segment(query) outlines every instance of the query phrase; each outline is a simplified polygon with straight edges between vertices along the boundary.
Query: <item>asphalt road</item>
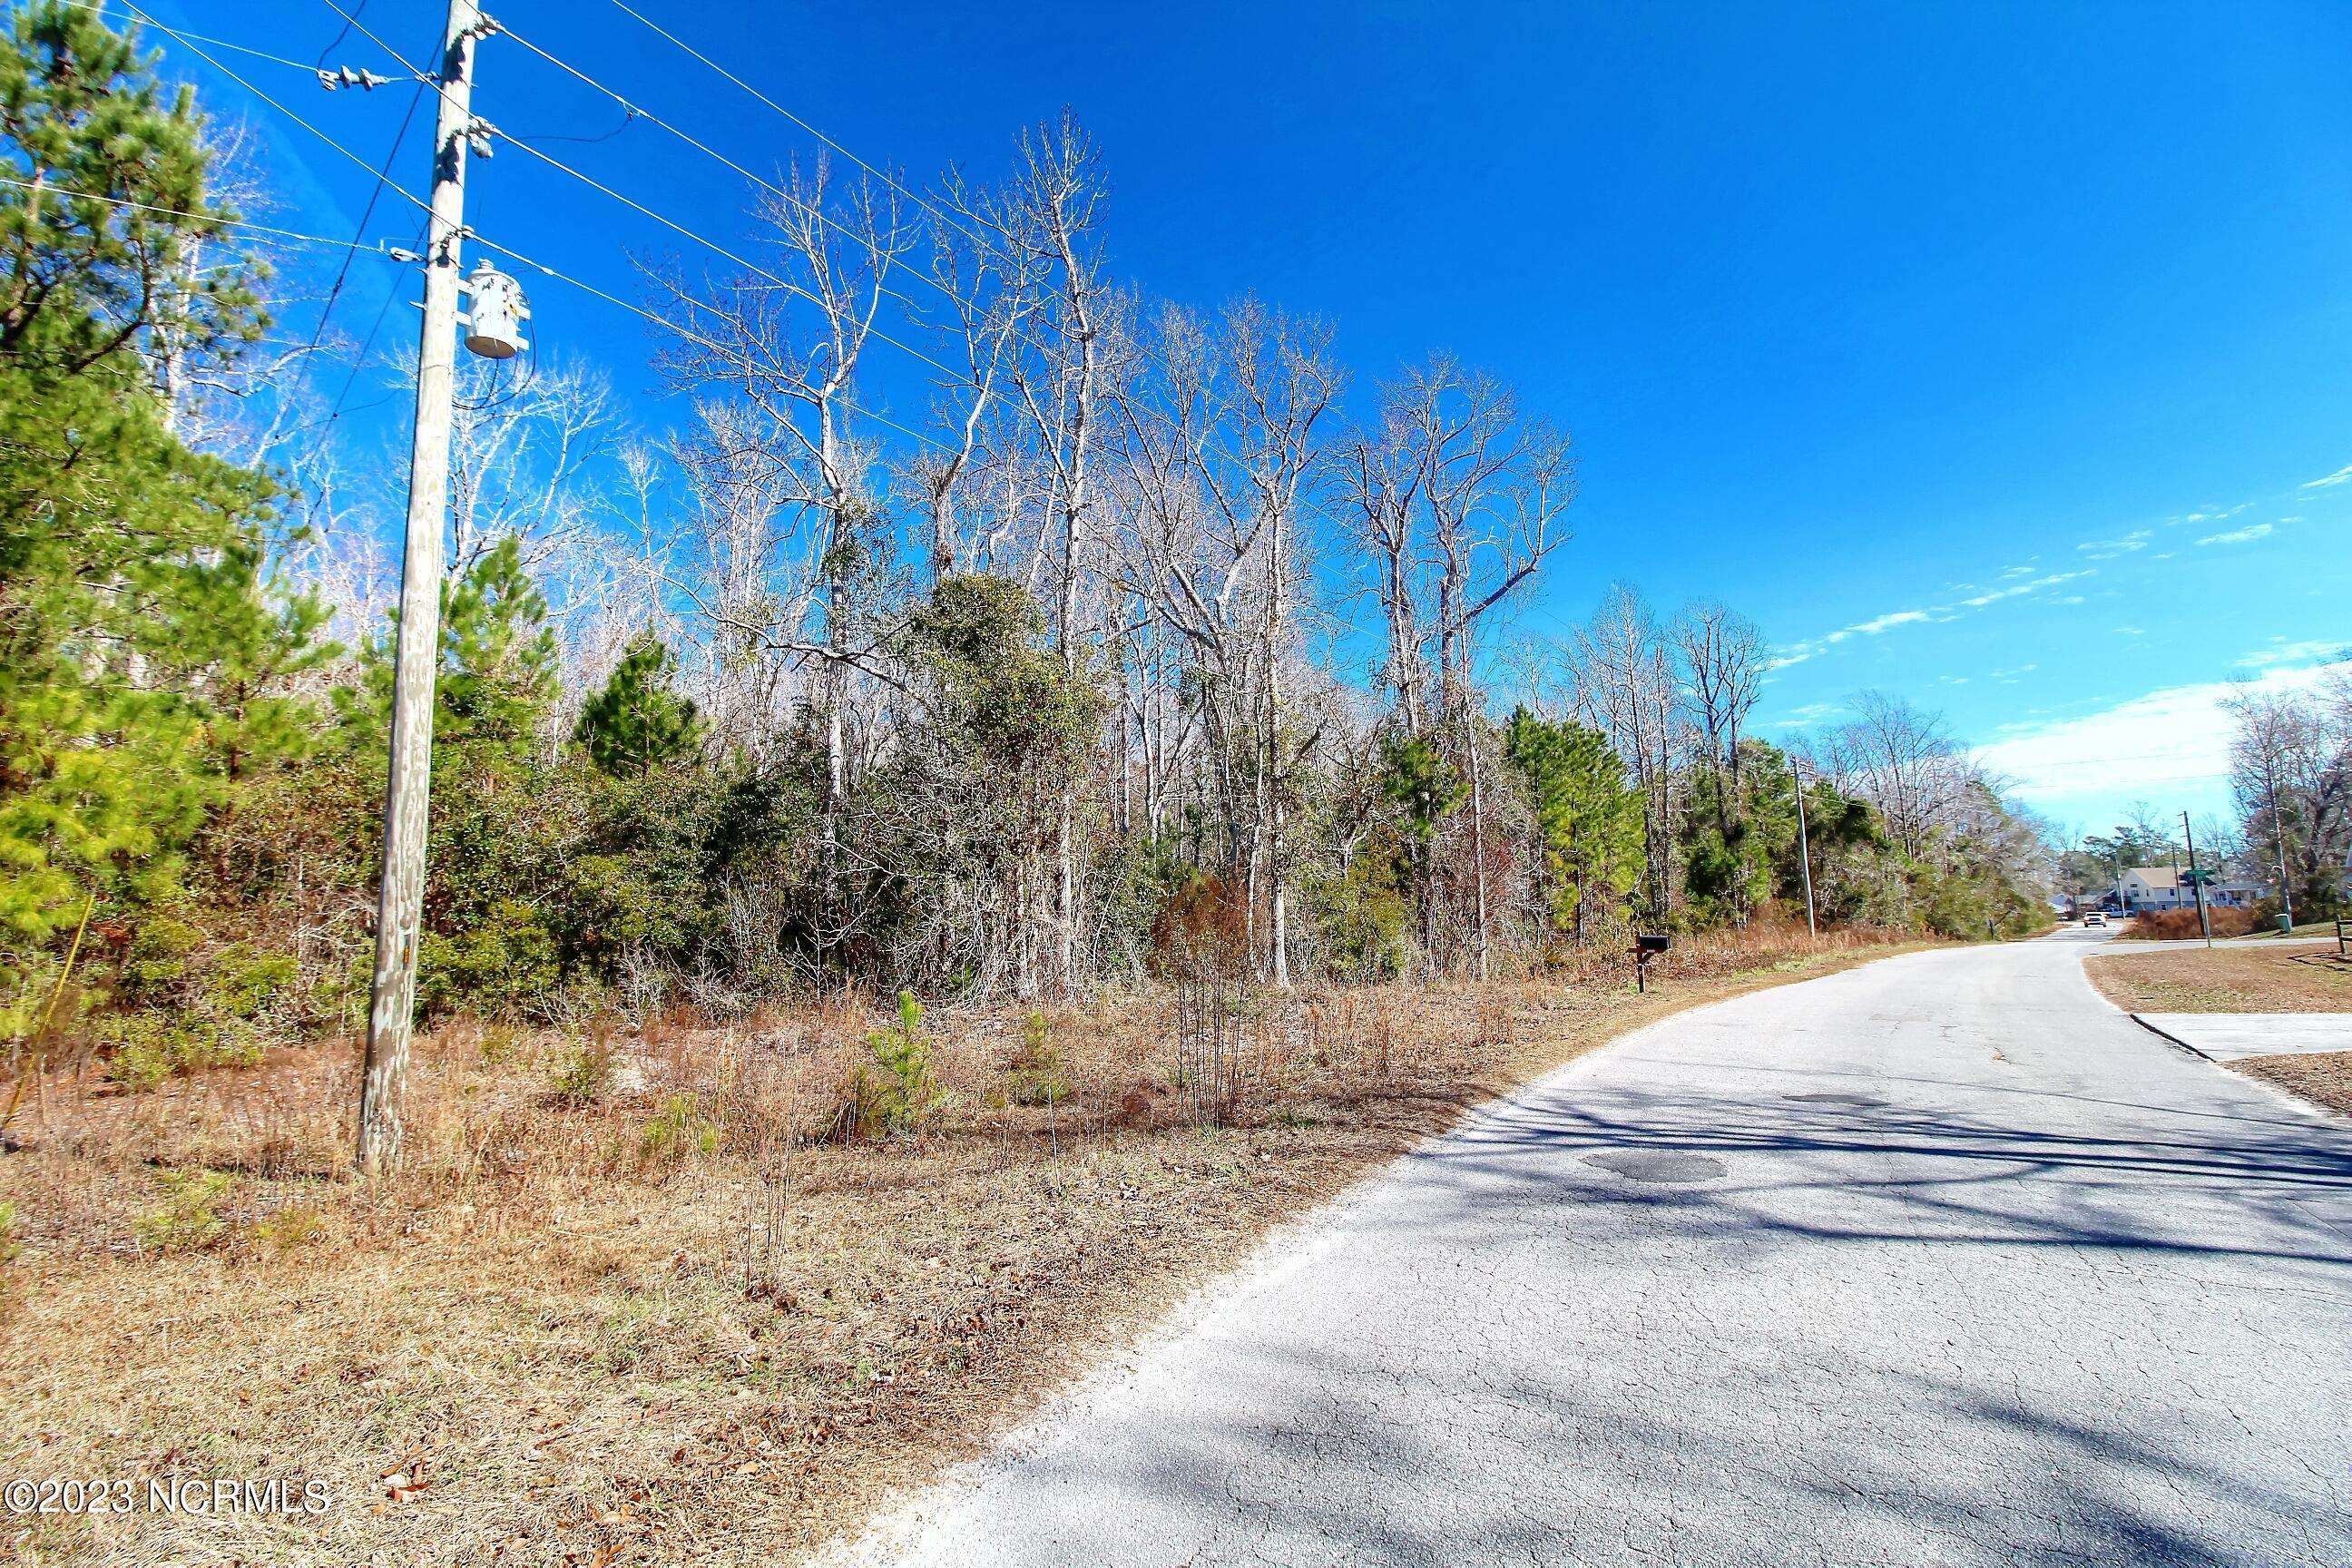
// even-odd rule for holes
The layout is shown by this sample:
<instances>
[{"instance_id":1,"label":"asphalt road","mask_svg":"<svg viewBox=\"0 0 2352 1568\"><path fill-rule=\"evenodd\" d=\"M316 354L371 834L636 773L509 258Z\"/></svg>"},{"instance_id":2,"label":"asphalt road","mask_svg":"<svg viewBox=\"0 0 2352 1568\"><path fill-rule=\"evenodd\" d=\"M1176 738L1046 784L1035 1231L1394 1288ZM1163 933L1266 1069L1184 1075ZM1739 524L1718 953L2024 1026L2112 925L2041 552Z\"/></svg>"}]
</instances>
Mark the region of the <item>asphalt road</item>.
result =
<instances>
[{"instance_id":1,"label":"asphalt road","mask_svg":"<svg viewBox=\"0 0 2352 1568\"><path fill-rule=\"evenodd\" d=\"M2352 1564L2352 1132L2146 1033L2096 997L2079 972L2090 934L1906 957L1684 1015L1549 1079L1357 1190L977 1469L905 1511L859 1552L868 1561L931 1564Z\"/></svg>"}]
</instances>

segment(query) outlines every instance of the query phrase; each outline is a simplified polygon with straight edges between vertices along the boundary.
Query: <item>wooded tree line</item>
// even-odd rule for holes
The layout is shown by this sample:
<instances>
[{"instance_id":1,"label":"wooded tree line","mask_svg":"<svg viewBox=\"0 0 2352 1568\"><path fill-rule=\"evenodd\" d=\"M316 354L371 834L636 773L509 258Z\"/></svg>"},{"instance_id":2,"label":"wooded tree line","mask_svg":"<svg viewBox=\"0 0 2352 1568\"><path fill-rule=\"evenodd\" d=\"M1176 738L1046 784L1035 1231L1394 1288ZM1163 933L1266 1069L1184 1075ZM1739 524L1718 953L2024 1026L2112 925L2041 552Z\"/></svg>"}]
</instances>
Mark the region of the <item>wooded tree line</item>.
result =
<instances>
[{"instance_id":1,"label":"wooded tree line","mask_svg":"<svg viewBox=\"0 0 2352 1568\"><path fill-rule=\"evenodd\" d=\"M1444 356L1352 387L1327 327L1247 298L1209 312L1139 296L1108 268L1100 162L1066 119L1024 135L1001 183L786 166L754 215L766 264L737 277L646 268L675 427L637 433L604 379L576 365L468 366L458 409L421 1006L544 1016L677 999L731 1010L786 990L854 984L967 996L1065 994L1209 962L1261 984L1523 969L1566 946L1788 915L1801 889L1790 756L1753 728L1770 656L1755 626L1717 605L1659 617L1622 586L1570 637L1508 636L1511 613L1559 562L1575 479L1569 440L1497 381ZM89 11L38 3L19 8L0 68L0 1035L104 1051L127 1078L249 1056L273 1037L352 1025L362 1012L383 777L397 466L334 437L349 343L282 331L269 311L310 286L248 256L232 222L233 143ZM2042 892L2034 837L1930 716L1873 694L1802 759L1814 885L1823 916L1978 935L2034 923Z\"/></svg>"}]
</instances>

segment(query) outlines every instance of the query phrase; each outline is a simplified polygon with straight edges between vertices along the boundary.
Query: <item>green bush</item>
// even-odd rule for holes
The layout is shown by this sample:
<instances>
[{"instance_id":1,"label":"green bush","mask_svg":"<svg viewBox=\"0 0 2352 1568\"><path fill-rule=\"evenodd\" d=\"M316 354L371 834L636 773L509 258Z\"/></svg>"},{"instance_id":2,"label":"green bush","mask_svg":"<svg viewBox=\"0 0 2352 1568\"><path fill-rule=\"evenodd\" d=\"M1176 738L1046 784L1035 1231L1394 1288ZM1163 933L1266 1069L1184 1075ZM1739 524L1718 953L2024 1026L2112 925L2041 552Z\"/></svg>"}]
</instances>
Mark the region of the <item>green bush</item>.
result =
<instances>
[{"instance_id":1,"label":"green bush","mask_svg":"<svg viewBox=\"0 0 2352 1568\"><path fill-rule=\"evenodd\" d=\"M203 1003L214 1011L239 1019L257 1020L273 1012L292 994L298 983L297 963L290 954L260 951L245 942L238 942L219 953L198 980Z\"/></svg>"},{"instance_id":2,"label":"green bush","mask_svg":"<svg viewBox=\"0 0 2352 1568\"><path fill-rule=\"evenodd\" d=\"M250 1021L230 1018L176 1018L163 1012L120 1013L103 1021L97 1034L108 1051L107 1076L135 1089L152 1089L174 1075L212 1068L250 1066L262 1060L267 1042Z\"/></svg>"},{"instance_id":3,"label":"green bush","mask_svg":"<svg viewBox=\"0 0 2352 1568\"><path fill-rule=\"evenodd\" d=\"M1346 979L1370 981L1391 977L1402 971L1407 954L1405 934L1412 910L1398 882L1401 854L1393 834L1383 827L1335 875L1310 875L1305 890L1307 912L1334 973Z\"/></svg>"},{"instance_id":4,"label":"green bush","mask_svg":"<svg viewBox=\"0 0 2352 1568\"><path fill-rule=\"evenodd\" d=\"M205 1170L194 1172L166 1172L158 1177L165 1196L163 1205L133 1218L133 1234L142 1249L161 1253L197 1250L215 1245L226 1233L226 1222L219 1210L234 1182L227 1173Z\"/></svg>"},{"instance_id":5,"label":"green bush","mask_svg":"<svg viewBox=\"0 0 2352 1568\"><path fill-rule=\"evenodd\" d=\"M478 924L450 934L426 933L420 949L418 995L427 1013L446 1014L469 1008L495 1015L530 1014L542 1009L562 982L555 939L536 907L514 899L497 900Z\"/></svg>"},{"instance_id":6,"label":"green bush","mask_svg":"<svg viewBox=\"0 0 2352 1568\"><path fill-rule=\"evenodd\" d=\"M189 975L189 960L203 943L204 932L191 921L174 915L157 912L140 921L133 931L121 964L119 994L121 1000L133 1005L171 1001L180 983Z\"/></svg>"}]
</instances>

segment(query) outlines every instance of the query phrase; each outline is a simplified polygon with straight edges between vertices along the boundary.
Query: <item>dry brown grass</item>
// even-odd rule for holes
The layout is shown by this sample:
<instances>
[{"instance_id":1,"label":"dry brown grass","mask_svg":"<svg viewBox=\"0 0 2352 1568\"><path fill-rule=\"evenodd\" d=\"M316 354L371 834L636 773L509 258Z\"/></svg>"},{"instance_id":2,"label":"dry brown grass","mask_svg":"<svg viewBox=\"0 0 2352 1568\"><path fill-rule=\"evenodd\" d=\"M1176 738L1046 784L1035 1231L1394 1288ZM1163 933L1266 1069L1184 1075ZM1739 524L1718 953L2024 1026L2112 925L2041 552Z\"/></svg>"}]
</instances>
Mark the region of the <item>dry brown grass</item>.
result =
<instances>
[{"instance_id":1,"label":"dry brown grass","mask_svg":"<svg viewBox=\"0 0 2352 1568\"><path fill-rule=\"evenodd\" d=\"M2352 1051L2272 1055L2242 1058L2228 1064L2232 1069L2270 1082L2279 1088L2347 1116L2352 1116Z\"/></svg>"},{"instance_id":2,"label":"dry brown grass","mask_svg":"<svg viewBox=\"0 0 2352 1568\"><path fill-rule=\"evenodd\" d=\"M2149 911L2129 919L2117 934L2121 940L2185 940L2200 938L2206 930L2198 911L2193 908ZM2210 921L2211 934L2218 939L2244 935L2255 929L2253 911L2231 907L2212 907L2206 911L2204 921Z\"/></svg>"},{"instance_id":3,"label":"dry brown grass","mask_svg":"<svg viewBox=\"0 0 2352 1568\"><path fill-rule=\"evenodd\" d=\"M2352 967L2326 950L2260 947L2174 950L2147 953L2095 955L2084 961L2092 981L2116 1005L2132 1013L2232 1013L2352 1012Z\"/></svg>"},{"instance_id":4,"label":"dry brown grass","mask_svg":"<svg viewBox=\"0 0 2352 1568\"><path fill-rule=\"evenodd\" d=\"M1465 986L1328 990L1268 1003L1250 1018L1244 1088L1233 1126L1174 1125L1168 999L1146 994L1049 1014L1069 1099L1024 1107L1006 1095L1024 1022L1017 1012L947 1013L931 1019L947 1105L924 1131L875 1144L823 1141L880 1009L848 998L719 1029L667 1018L639 1033L582 1040L466 1026L421 1045L401 1174L373 1187L342 1173L353 1074L351 1050L311 1050L127 1097L84 1080L44 1084L0 1162L0 1200L16 1203L22 1255L0 1271L0 1475L285 1477L325 1481L335 1505L318 1519L0 1520L0 1554L31 1563L771 1563L797 1555L962 1456L1262 1235L1493 1094L1627 1029L1690 1005L1884 954L1889 937L1769 932L1688 946L1654 968L1650 995L1633 997L1623 969ZM205 1170L228 1173L218 1238L159 1222L172 1184Z\"/></svg>"}]
</instances>

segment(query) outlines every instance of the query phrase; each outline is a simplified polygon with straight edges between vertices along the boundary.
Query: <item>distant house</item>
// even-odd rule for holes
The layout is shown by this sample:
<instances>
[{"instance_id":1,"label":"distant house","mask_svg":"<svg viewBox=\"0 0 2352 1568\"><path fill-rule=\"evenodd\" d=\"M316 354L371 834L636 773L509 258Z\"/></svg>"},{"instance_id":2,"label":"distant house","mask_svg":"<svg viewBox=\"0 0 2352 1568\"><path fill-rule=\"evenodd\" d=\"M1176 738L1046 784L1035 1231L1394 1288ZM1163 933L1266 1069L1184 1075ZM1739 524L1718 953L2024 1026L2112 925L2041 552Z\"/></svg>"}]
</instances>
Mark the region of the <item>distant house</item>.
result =
<instances>
[{"instance_id":1,"label":"distant house","mask_svg":"<svg viewBox=\"0 0 2352 1568\"><path fill-rule=\"evenodd\" d=\"M2168 867L2139 867L2124 869L2117 885L2117 899L2126 912L2137 914L2193 906L2194 899L2189 889L2182 887L2176 872Z\"/></svg>"},{"instance_id":2,"label":"distant house","mask_svg":"<svg viewBox=\"0 0 2352 1568\"><path fill-rule=\"evenodd\" d=\"M2195 907L2195 893L2174 869L2168 867L2142 867L2125 869L2116 889L2118 901L2126 912L2135 914ZM2269 896L2269 886L2259 882L2218 879L2207 884L2208 907L2245 908Z\"/></svg>"}]
</instances>

